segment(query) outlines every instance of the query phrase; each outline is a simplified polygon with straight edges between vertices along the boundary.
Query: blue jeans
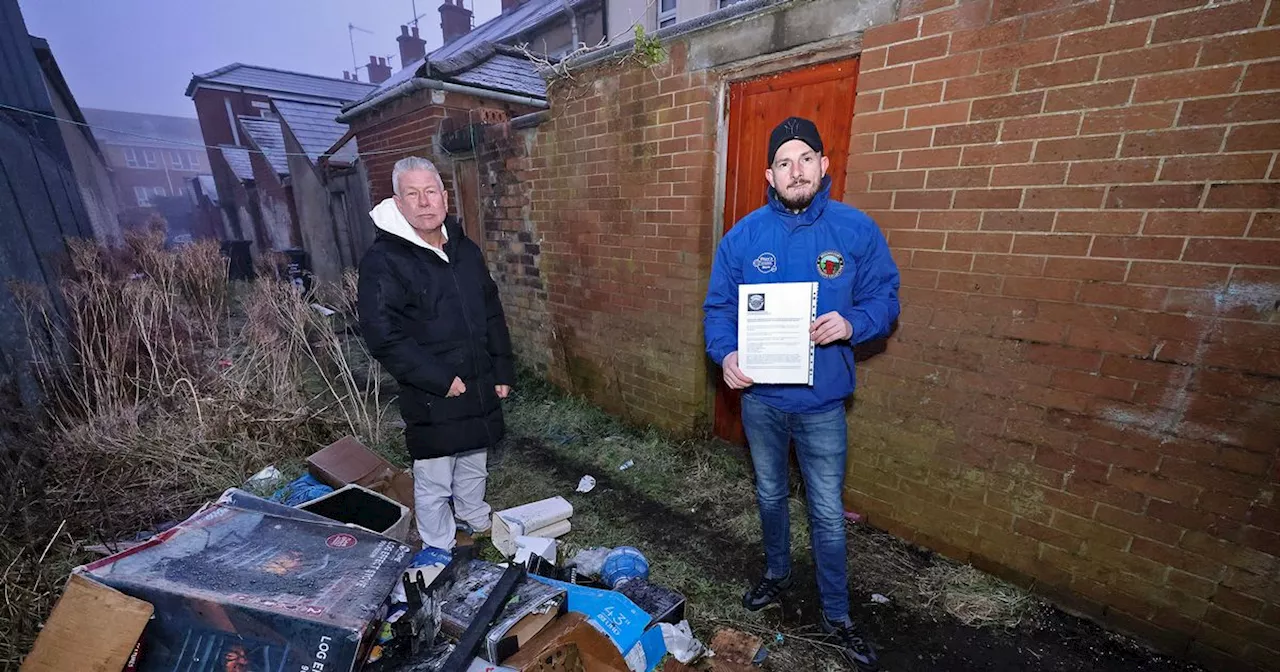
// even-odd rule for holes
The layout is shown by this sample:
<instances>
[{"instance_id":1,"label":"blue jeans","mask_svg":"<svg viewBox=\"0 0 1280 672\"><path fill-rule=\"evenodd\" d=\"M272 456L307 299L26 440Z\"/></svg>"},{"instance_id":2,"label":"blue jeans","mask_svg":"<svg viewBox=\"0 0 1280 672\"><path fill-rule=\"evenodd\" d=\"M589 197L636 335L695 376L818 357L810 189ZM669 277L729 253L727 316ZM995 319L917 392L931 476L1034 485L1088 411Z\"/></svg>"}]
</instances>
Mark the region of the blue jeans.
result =
<instances>
[{"instance_id":1,"label":"blue jeans","mask_svg":"<svg viewBox=\"0 0 1280 672\"><path fill-rule=\"evenodd\" d=\"M847 555L842 496L844 485L847 448L847 426L844 406L831 411L812 414L786 413L754 399L749 393L742 396L742 418L756 476L756 484L767 567L770 576L783 577L790 571L790 522L788 505L789 441L794 438L800 467L805 484L813 552L822 607L828 619L841 623L849 618L849 598L847 582Z\"/></svg>"}]
</instances>

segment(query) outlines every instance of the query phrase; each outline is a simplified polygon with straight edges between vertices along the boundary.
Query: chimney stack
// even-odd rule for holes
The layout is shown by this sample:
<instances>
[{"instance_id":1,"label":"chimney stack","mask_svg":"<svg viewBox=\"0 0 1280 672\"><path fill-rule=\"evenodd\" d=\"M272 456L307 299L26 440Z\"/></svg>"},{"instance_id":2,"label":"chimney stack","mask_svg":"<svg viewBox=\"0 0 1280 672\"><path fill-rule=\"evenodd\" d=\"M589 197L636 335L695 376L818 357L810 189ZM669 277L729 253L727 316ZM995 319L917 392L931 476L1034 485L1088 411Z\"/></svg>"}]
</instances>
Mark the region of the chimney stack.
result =
<instances>
[{"instance_id":1,"label":"chimney stack","mask_svg":"<svg viewBox=\"0 0 1280 672\"><path fill-rule=\"evenodd\" d=\"M399 45L401 61L401 67L407 67L414 62L423 59L426 54L426 42L419 37L418 28L414 25L411 35L409 26L401 25L401 34L397 39Z\"/></svg>"},{"instance_id":2,"label":"chimney stack","mask_svg":"<svg viewBox=\"0 0 1280 672\"><path fill-rule=\"evenodd\" d=\"M441 18L441 26L444 44L448 44L472 30L472 10L463 7L463 0L444 0L444 4L439 7Z\"/></svg>"},{"instance_id":3,"label":"chimney stack","mask_svg":"<svg viewBox=\"0 0 1280 672\"><path fill-rule=\"evenodd\" d=\"M376 84L380 84L389 78L392 73L391 67L386 62L385 58L376 57L371 55L369 63L367 67L369 82Z\"/></svg>"}]
</instances>

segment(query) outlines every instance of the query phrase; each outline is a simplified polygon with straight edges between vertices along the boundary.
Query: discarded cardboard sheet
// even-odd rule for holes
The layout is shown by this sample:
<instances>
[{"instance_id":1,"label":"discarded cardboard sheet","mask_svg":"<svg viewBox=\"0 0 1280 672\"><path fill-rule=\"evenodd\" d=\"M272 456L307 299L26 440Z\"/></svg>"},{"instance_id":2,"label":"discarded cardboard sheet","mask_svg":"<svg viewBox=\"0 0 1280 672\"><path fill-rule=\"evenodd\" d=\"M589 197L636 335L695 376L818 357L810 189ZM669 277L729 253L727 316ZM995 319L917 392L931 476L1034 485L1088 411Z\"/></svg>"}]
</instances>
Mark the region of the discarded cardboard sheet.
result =
<instances>
[{"instance_id":1,"label":"discarded cardboard sheet","mask_svg":"<svg viewBox=\"0 0 1280 672\"><path fill-rule=\"evenodd\" d=\"M729 628L724 628L719 630L714 634L709 647L715 653L712 659L713 669L722 669L726 672L742 669L756 669L754 663L757 654L763 645L763 641L759 637ZM725 663L719 667L714 666L718 663Z\"/></svg>"},{"instance_id":2,"label":"discarded cardboard sheet","mask_svg":"<svg viewBox=\"0 0 1280 672\"><path fill-rule=\"evenodd\" d=\"M335 488L351 484L360 485L388 497L413 510L413 478L410 472L399 469L351 436L336 441L307 458L308 470L316 479Z\"/></svg>"},{"instance_id":3,"label":"discarded cardboard sheet","mask_svg":"<svg viewBox=\"0 0 1280 672\"><path fill-rule=\"evenodd\" d=\"M81 670L87 672L118 672L124 668L154 610L151 604L128 596L81 575L73 574L34 646L21 668L21 672L64 672L68 670Z\"/></svg>"}]
</instances>

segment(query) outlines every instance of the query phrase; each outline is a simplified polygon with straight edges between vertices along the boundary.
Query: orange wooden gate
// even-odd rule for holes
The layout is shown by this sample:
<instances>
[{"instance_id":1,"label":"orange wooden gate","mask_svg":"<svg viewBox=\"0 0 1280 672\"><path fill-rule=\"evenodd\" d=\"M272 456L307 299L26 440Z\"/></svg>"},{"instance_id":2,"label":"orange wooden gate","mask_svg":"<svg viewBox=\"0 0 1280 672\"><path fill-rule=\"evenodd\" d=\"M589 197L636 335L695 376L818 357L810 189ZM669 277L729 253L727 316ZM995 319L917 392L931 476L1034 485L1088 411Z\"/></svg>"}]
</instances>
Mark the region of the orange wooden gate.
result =
<instances>
[{"instance_id":1,"label":"orange wooden gate","mask_svg":"<svg viewBox=\"0 0 1280 672\"><path fill-rule=\"evenodd\" d=\"M843 196L859 61L855 58L830 62L731 84L729 94L729 119L724 222L725 232L748 214L766 203L767 185L765 175L769 134L778 123L790 116L802 116L815 122L821 134L826 155L830 160L829 174L832 179L832 196L837 199ZM718 385L715 406L714 431L717 436L740 445L746 443L741 424L739 394L725 387L722 381Z\"/></svg>"}]
</instances>

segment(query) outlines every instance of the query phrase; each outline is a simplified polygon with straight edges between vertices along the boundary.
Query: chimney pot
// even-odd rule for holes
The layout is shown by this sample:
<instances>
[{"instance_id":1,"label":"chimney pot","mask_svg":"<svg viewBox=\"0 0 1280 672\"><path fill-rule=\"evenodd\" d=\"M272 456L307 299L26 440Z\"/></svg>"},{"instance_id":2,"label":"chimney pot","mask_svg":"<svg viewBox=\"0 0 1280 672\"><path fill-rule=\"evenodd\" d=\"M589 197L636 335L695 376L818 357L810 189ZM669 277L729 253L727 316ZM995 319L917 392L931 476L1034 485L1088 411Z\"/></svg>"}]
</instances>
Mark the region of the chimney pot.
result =
<instances>
[{"instance_id":1,"label":"chimney pot","mask_svg":"<svg viewBox=\"0 0 1280 672\"><path fill-rule=\"evenodd\" d=\"M368 81L375 84L380 84L390 78L392 73L390 67L386 64L385 59L371 55L370 62L367 67L368 77Z\"/></svg>"},{"instance_id":2,"label":"chimney pot","mask_svg":"<svg viewBox=\"0 0 1280 672\"><path fill-rule=\"evenodd\" d=\"M418 26L413 26L410 33L410 27L402 24L402 34L396 38L399 45L401 67L407 67L411 64L424 58L426 54L426 41L419 36Z\"/></svg>"},{"instance_id":3,"label":"chimney pot","mask_svg":"<svg viewBox=\"0 0 1280 672\"><path fill-rule=\"evenodd\" d=\"M441 16L441 30L444 44L448 44L465 35L471 30L473 22L472 11L465 8L461 0L445 0L439 8Z\"/></svg>"}]
</instances>

